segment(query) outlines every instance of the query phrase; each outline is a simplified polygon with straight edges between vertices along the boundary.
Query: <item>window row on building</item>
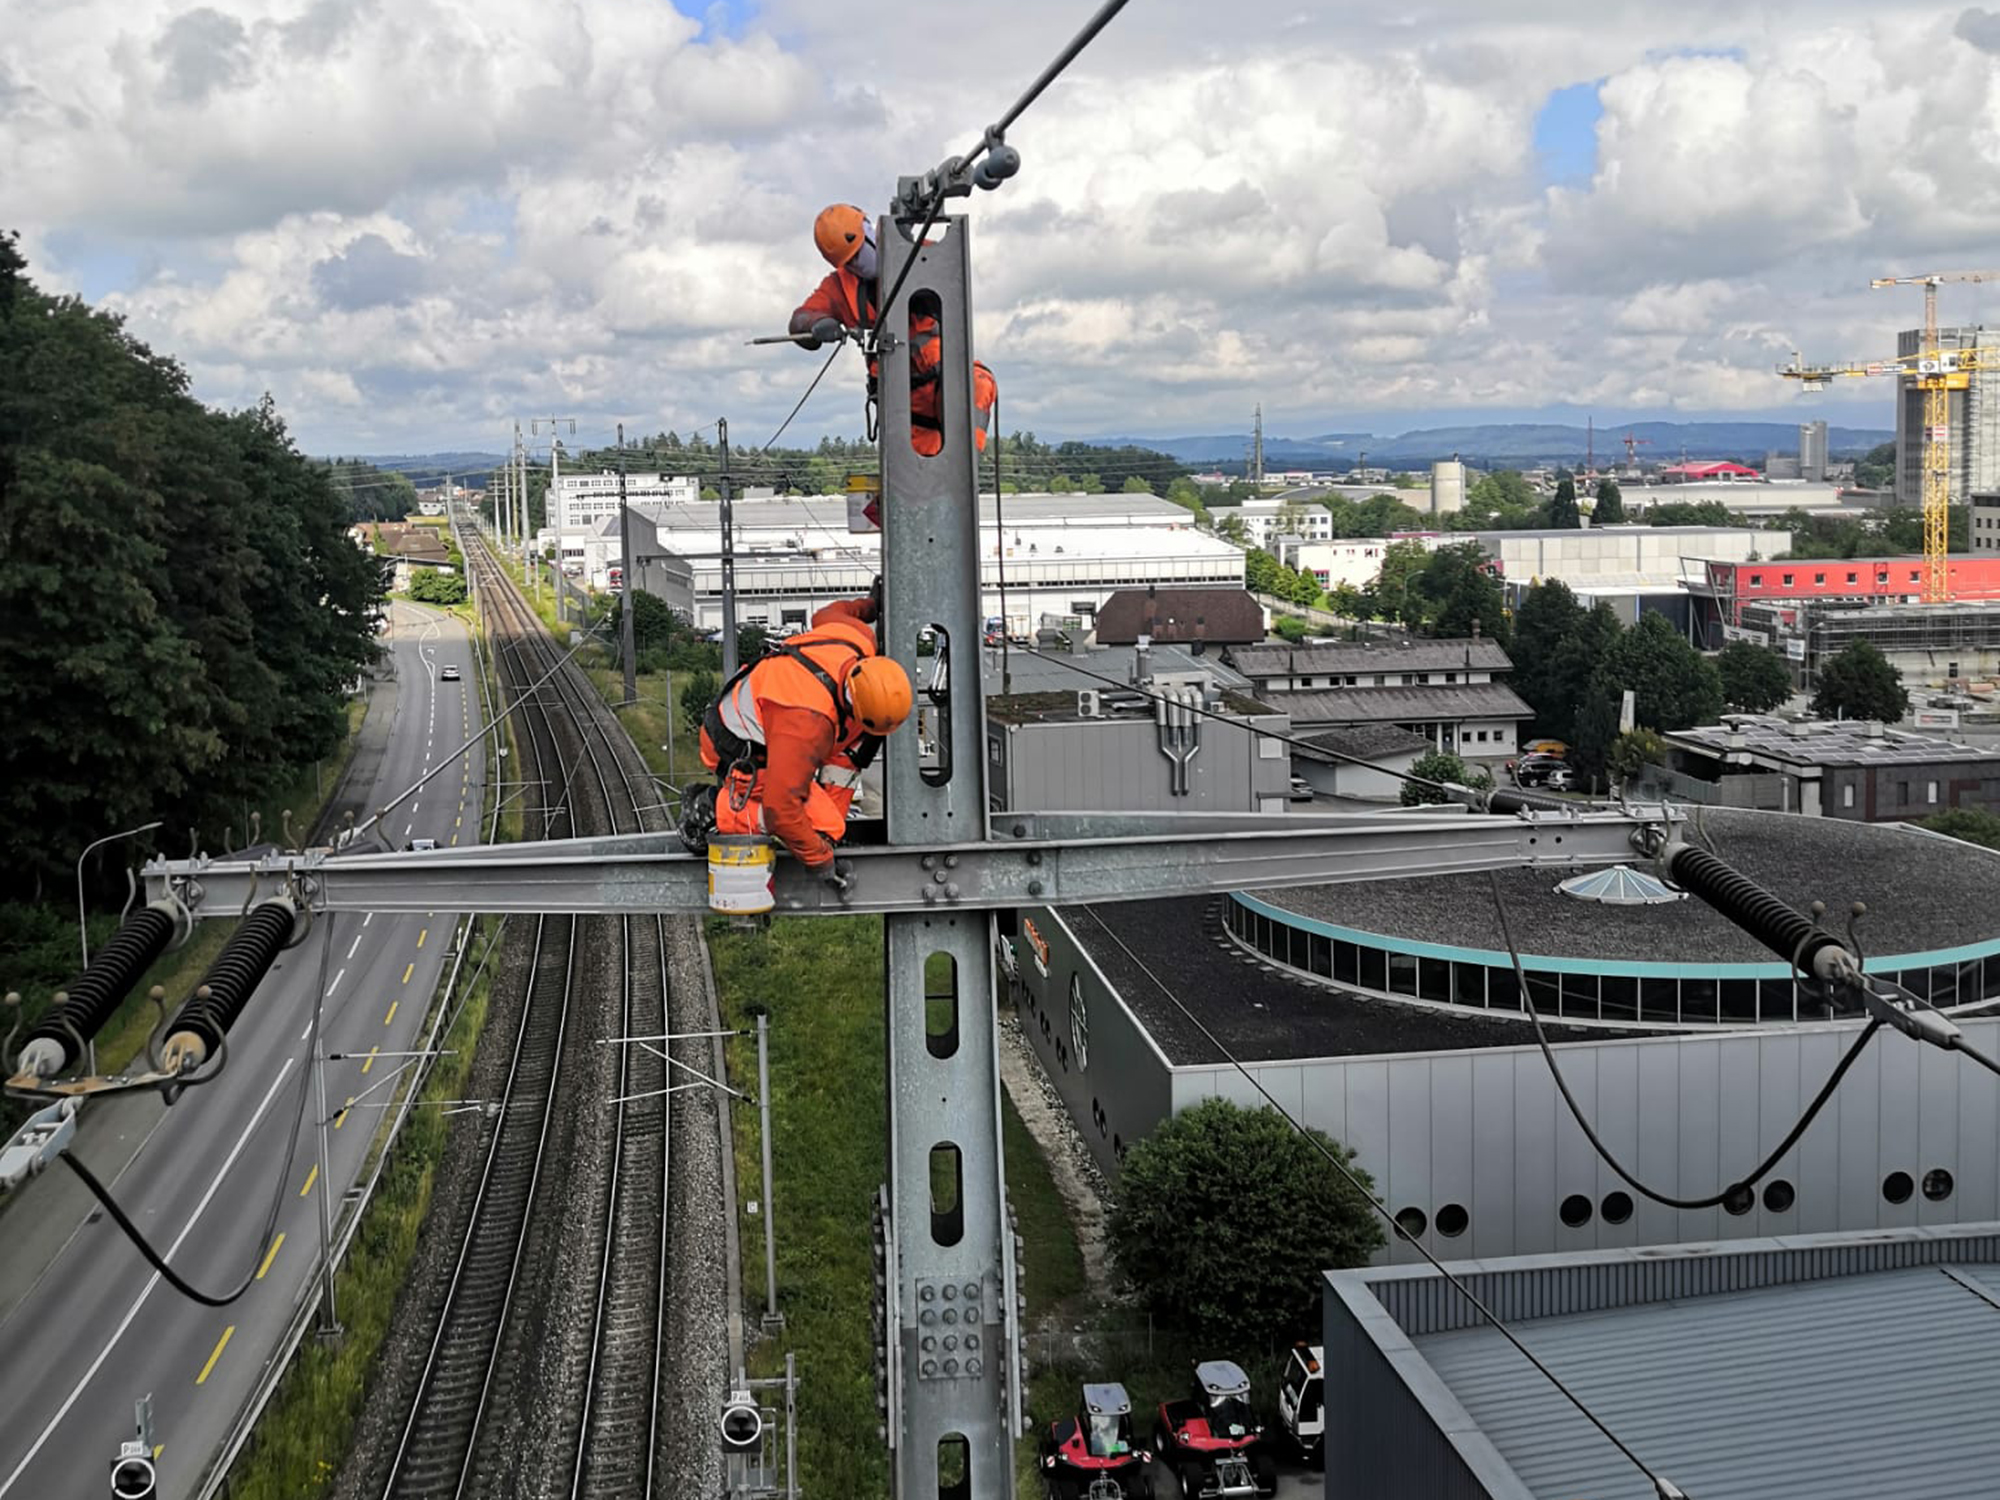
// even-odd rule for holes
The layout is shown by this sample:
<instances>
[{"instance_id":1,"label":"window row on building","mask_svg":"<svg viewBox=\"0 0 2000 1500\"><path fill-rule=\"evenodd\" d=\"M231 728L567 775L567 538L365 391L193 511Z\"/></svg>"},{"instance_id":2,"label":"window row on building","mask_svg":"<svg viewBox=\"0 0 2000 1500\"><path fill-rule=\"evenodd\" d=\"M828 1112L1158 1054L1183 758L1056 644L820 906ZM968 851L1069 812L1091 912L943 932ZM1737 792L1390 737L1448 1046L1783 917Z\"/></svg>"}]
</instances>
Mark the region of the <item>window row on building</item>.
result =
<instances>
[{"instance_id":1,"label":"window row on building","mask_svg":"<svg viewBox=\"0 0 2000 1500\"><path fill-rule=\"evenodd\" d=\"M1532 956L1523 965L1534 1006L1546 1018L1588 1023L1706 1026L1821 1020L1814 997L1790 979L1579 973L1538 968ZM1522 1012L1520 989L1512 966L1475 955L1456 960L1415 955L1391 947L1344 940L1272 919L1233 900L1224 904L1224 921L1234 937L1273 962L1329 982L1382 995L1483 1010ZM2000 997L2000 953L1979 959L1877 971L1939 1007L1965 1006Z\"/></svg>"}]
</instances>

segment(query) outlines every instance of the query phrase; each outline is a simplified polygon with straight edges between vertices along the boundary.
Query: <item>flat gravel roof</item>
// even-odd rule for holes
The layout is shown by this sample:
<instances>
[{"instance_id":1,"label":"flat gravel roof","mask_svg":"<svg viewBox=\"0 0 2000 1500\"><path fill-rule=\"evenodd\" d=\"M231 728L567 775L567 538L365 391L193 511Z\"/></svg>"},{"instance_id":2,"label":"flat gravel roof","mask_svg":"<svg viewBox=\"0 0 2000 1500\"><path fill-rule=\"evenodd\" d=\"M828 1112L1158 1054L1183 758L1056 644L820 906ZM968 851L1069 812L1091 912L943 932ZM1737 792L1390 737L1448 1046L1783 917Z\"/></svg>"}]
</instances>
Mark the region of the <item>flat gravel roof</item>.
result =
<instances>
[{"instance_id":1,"label":"flat gravel roof","mask_svg":"<svg viewBox=\"0 0 2000 1500\"><path fill-rule=\"evenodd\" d=\"M1515 1022L1397 1003L1288 974L1252 958L1225 935L1220 918L1224 897L1201 896L1148 902L1110 903L1061 911L1061 916L1173 1065L1226 1064L1226 1060L1144 970L1173 988L1174 997L1244 1061L1442 1051L1533 1044L1533 1033L1525 1018ZM1629 1034L1607 1027L1579 1028L1548 1024L1550 1038L1563 1041L1602 1041Z\"/></svg>"},{"instance_id":2,"label":"flat gravel roof","mask_svg":"<svg viewBox=\"0 0 2000 1500\"><path fill-rule=\"evenodd\" d=\"M1857 932L1863 951L1872 957L1932 952L2000 940L2000 853L1902 826L1741 810L1708 810L1685 834L1799 911L1820 899L1837 930L1857 899L1869 908ZM1658 906L1620 907L1578 901L1554 890L1573 871L1542 870L1506 871L1499 876L1513 933L1523 955L1656 963L1770 963L1774 955L1696 898ZM1487 878L1484 874L1332 886L1283 888L1254 893L1260 901L1336 926L1429 944L1504 953L1506 947ZM1651 868L1635 856L1634 868Z\"/></svg>"}]
</instances>

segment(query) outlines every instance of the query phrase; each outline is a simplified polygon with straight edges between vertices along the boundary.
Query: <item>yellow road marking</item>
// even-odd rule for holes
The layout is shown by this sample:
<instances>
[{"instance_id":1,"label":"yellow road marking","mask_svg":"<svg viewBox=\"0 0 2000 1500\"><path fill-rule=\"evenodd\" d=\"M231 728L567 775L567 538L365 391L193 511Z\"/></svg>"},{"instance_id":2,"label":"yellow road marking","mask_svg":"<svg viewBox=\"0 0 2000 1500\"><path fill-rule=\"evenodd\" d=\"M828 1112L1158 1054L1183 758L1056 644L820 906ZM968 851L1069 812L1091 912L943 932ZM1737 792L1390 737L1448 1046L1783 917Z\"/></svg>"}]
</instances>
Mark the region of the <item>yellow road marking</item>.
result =
<instances>
[{"instance_id":1,"label":"yellow road marking","mask_svg":"<svg viewBox=\"0 0 2000 1500\"><path fill-rule=\"evenodd\" d=\"M342 1128L354 1102L351 1096L336 1116L334 1122L334 1128L337 1130Z\"/></svg>"},{"instance_id":2,"label":"yellow road marking","mask_svg":"<svg viewBox=\"0 0 2000 1500\"><path fill-rule=\"evenodd\" d=\"M427 939L428 929L421 929L417 945L420 950Z\"/></svg>"},{"instance_id":3,"label":"yellow road marking","mask_svg":"<svg viewBox=\"0 0 2000 1500\"><path fill-rule=\"evenodd\" d=\"M455 846L458 842L458 836L455 832L450 841L450 845Z\"/></svg>"},{"instance_id":4,"label":"yellow road marking","mask_svg":"<svg viewBox=\"0 0 2000 1500\"><path fill-rule=\"evenodd\" d=\"M393 1019L399 1005L399 1001L393 1001L388 1012L385 1016L384 1026L389 1026L393 1021Z\"/></svg>"},{"instance_id":5,"label":"yellow road marking","mask_svg":"<svg viewBox=\"0 0 2000 1500\"><path fill-rule=\"evenodd\" d=\"M462 827L462 814L455 819L454 829ZM463 802L461 802L461 809L463 806Z\"/></svg>"},{"instance_id":6,"label":"yellow road marking","mask_svg":"<svg viewBox=\"0 0 2000 1500\"><path fill-rule=\"evenodd\" d=\"M257 1273L257 1280L264 1279L285 1239L285 1235L281 1232L275 1237L267 1254Z\"/></svg>"},{"instance_id":7,"label":"yellow road marking","mask_svg":"<svg viewBox=\"0 0 2000 1500\"><path fill-rule=\"evenodd\" d=\"M308 1195L317 1179L319 1169L316 1163L312 1168L300 1191L300 1196L304 1197Z\"/></svg>"},{"instance_id":8,"label":"yellow road marking","mask_svg":"<svg viewBox=\"0 0 2000 1500\"><path fill-rule=\"evenodd\" d=\"M414 969L414 963L412 962L406 968L402 983L407 984L410 979Z\"/></svg>"},{"instance_id":9,"label":"yellow road marking","mask_svg":"<svg viewBox=\"0 0 2000 1500\"><path fill-rule=\"evenodd\" d=\"M380 1048L371 1048L371 1051L367 1059L363 1062L362 1071L364 1075L368 1073L372 1067L372 1064Z\"/></svg>"},{"instance_id":10,"label":"yellow road marking","mask_svg":"<svg viewBox=\"0 0 2000 1500\"><path fill-rule=\"evenodd\" d=\"M152 1455L156 1462L164 1451L164 1444L157 1444L153 1446Z\"/></svg>"},{"instance_id":11,"label":"yellow road marking","mask_svg":"<svg viewBox=\"0 0 2000 1500\"><path fill-rule=\"evenodd\" d=\"M235 1325L229 1325L225 1329L207 1362L203 1367L195 1383L199 1386L205 1383L228 1343L233 1335Z\"/></svg>"}]
</instances>

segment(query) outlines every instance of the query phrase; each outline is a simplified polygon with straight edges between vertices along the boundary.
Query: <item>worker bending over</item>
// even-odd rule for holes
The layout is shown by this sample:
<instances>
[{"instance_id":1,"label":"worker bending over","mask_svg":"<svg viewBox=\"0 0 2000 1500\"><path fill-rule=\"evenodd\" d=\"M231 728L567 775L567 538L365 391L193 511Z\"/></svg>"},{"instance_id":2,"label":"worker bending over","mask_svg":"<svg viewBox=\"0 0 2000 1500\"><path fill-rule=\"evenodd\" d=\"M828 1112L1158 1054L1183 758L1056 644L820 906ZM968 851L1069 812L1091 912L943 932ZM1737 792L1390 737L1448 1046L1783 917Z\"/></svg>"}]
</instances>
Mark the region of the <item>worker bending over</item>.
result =
<instances>
[{"instance_id":1,"label":"worker bending over","mask_svg":"<svg viewBox=\"0 0 2000 1500\"><path fill-rule=\"evenodd\" d=\"M876 321L879 293L877 278L879 262L873 221L854 205L832 205L821 212L814 225L815 245L834 269L792 315L789 332L806 336L801 346L812 350ZM911 352L911 444L920 455L933 456L941 452L943 441L938 402L942 345L935 317L911 315L907 321ZM983 453L998 387L986 365L973 361L973 430L975 447ZM874 392L878 368L872 359L869 368L870 394Z\"/></svg>"},{"instance_id":2,"label":"worker bending over","mask_svg":"<svg viewBox=\"0 0 2000 1500\"><path fill-rule=\"evenodd\" d=\"M772 646L766 655L733 674L705 714L699 743L704 764L717 775L713 827L722 834L767 834L779 839L816 877L841 890L849 883L836 867L834 847L844 835L855 786L883 740L909 717L914 699L908 675L896 661L880 655L873 624L879 613L878 597L833 602L815 615L808 631Z\"/></svg>"}]
</instances>

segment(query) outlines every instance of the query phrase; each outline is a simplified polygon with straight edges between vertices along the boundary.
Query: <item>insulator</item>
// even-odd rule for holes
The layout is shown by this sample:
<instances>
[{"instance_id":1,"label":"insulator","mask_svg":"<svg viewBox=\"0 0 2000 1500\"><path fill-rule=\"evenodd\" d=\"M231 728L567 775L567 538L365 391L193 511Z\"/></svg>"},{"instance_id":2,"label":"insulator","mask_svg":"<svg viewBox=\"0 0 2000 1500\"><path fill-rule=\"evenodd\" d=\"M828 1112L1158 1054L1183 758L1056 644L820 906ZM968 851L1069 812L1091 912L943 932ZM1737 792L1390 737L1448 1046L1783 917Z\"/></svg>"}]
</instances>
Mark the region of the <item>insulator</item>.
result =
<instances>
[{"instance_id":1,"label":"insulator","mask_svg":"<svg viewBox=\"0 0 2000 1500\"><path fill-rule=\"evenodd\" d=\"M1505 814L1526 811L1574 811L1576 804L1569 800L1549 794L1543 794L1511 788L1489 792L1486 803L1488 811L1494 814Z\"/></svg>"},{"instance_id":2,"label":"insulator","mask_svg":"<svg viewBox=\"0 0 2000 1500\"><path fill-rule=\"evenodd\" d=\"M1814 956L1826 947L1841 947L1838 939L1714 855L1688 844L1668 850L1665 862L1669 879L1694 894L1788 962L1796 961L1806 974L1815 975Z\"/></svg>"},{"instance_id":3,"label":"insulator","mask_svg":"<svg viewBox=\"0 0 2000 1500\"><path fill-rule=\"evenodd\" d=\"M171 940L180 917L176 904L163 899L149 904L123 923L81 974L28 1034L22 1057L22 1068L47 1078L74 1066L79 1062L78 1042L92 1039ZM51 1047L35 1048L37 1042L52 1043Z\"/></svg>"},{"instance_id":4,"label":"insulator","mask_svg":"<svg viewBox=\"0 0 2000 1500\"><path fill-rule=\"evenodd\" d=\"M298 908L289 897L279 896L261 902L245 916L206 975L176 1014L170 1026L164 1061L170 1071L181 1072L199 1065L215 1052L249 997L293 936Z\"/></svg>"}]
</instances>

